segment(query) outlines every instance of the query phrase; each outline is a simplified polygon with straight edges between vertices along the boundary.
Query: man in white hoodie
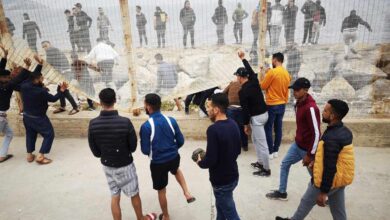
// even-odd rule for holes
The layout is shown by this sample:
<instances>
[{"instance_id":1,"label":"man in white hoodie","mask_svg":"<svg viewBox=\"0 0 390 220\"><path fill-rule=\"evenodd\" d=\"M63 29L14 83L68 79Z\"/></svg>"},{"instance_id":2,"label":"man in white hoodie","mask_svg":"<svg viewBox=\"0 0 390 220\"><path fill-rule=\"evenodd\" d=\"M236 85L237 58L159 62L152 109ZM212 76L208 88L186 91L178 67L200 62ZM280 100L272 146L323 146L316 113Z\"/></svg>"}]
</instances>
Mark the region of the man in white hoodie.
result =
<instances>
[{"instance_id":1,"label":"man in white hoodie","mask_svg":"<svg viewBox=\"0 0 390 220\"><path fill-rule=\"evenodd\" d=\"M275 53L279 45L279 40L283 23L283 19L284 7L280 4L281 0L275 0L275 4L271 8L271 13L272 15L270 21L270 27L271 53Z\"/></svg>"}]
</instances>

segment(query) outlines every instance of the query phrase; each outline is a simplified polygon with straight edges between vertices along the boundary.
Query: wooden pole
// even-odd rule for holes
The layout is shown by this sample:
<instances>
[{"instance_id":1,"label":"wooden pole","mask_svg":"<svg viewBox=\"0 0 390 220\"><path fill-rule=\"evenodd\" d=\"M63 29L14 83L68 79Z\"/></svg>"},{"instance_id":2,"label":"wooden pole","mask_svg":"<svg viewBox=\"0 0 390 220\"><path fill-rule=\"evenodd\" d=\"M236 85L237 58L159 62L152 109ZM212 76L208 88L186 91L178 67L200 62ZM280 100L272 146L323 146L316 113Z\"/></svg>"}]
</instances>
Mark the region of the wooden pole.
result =
<instances>
[{"instance_id":1,"label":"wooden pole","mask_svg":"<svg viewBox=\"0 0 390 220\"><path fill-rule=\"evenodd\" d=\"M132 109L137 99L136 77L136 73L135 66L133 58L133 48L132 44L131 25L131 19L129 13L129 5L128 0L119 0L120 4L123 31L124 33L124 37L125 45L127 53L127 59L129 78L131 97L130 109Z\"/></svg>"},{"instance_id":2,"label":"wooden pole","mask_svg":"<svg viewBox=\"0 0 390 220\"><path fill-rule=\"evenodd\" d=\"M259 24L259 36L258 49L259 65L259 69L260 71L258 75L259 81L260 81L263 74L265 74L265 70L264 66L266 63L266 56L265 58L266 50L266 42L267 22L267 0L259 0L259 10L258 14Z\"/></svg>"},{"instance_id":3,"label":"wooden pole","mask_svg":"<svg viewBox=\"0 0 390 220\"><path fill-rule=\"evenodd\" d=\"M4 45L11 37L9 33L8 28L4 11L3 5L3 1L1 0L0 1L0 27L1 39L1 43Z\"/></svg>"}]
</instances>

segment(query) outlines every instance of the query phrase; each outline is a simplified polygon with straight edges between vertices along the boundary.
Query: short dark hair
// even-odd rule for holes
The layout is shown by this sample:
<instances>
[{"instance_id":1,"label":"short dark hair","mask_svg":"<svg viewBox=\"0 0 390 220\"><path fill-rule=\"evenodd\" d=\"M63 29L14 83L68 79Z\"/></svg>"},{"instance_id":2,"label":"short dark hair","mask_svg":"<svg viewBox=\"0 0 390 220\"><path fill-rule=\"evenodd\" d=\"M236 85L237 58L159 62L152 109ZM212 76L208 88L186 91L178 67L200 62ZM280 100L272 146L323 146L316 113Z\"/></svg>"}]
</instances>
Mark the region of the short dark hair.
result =
<instances>
[{"instance_id":1,"label":"short dark hair","mask_svg":"<svg viewBox=\"0 0 390 220\"><path fill-rule=\"evenodd\" d=\"M278 52L278 53L273 54L272 58L277 60L278 61L282 63L284 62L284 55L282 53Z\"/></svg>"},{"instance_id":2,"label":"short dark hair","mask_svg":"<svg viewBox=\"0 0 390 220\"><path fill-rule=\"evenodd\" d=\"M159 111L161 108L161 100L160 96L154 93L150 93L145 96L145 103L149 105L150 105L154 112L155 111Z\"/></svg>"},{"instance_id":3,"label":"short dark hair","mask_svg":"<svg viewBox=\"0 0 390 220\"><path fill-rule=\"evenodd\" d=\"M106 106L113 106L116 101L116 94L114 90L110 88L106 88L102 90L101 91L99 94L99 98L101 103Z\"/></svg>"},{"instance_id":4,"label":"short dark hair","mask_svg":"<svg viewBox=\"0 0 390 220\"><path fill-rule=\"evenodd\" d=\"M349 108L347 103L341 100L336 99L332 99L328 101L328 104L330 104L332 109L332 111L336 116L339 120L341 120L346 116L349 111Z\"/></svg>"},{"instance_id":5,"label":"short dark hair","mask_svg":"<svg viewBox=\"0 0 390 220\"><path fill-rule=\"evenodd\" d=\"M71 13L70 10L67 9L63 12L66 14Z\"/></svg>"},{"instance_id":6,"label":"short dark hair","mask_svg":"<svg viewBox=\"0 0 390 220\"><path fill-rule=\"evenodd\" d=\"M29 77L30 77L30 80L33 81L40 78L42 75L41 73L33 72L32 72Z\"/></svg>"},{"instance_id":7,"label":"short dark hair","mask_svg":"<svg viewBox=\"0 0 390 220\"><path fill-rule=\"evenodd\" d=\"M141 6L137 5L136 8L137 9L142 9Z\"/></svg>"},{"instance_id":8,"label":"short dark hair","mask_svg":"<svg viewBox=\"0 0 390 220\"><path fill-rule=\"evenodd\" d=\"M95 40L98 42L103 42L105 40L103 38L99 37Z\"/></svg>"},{"instance_id":9,"label":"short dark hair","mask_svg":"<svg viewBox=\"0 0 390 220\"><path fill-rule=\"evenodd\" d=\"M162 62L163 58L162 54L158 53L153 57L157 60L161 60Z\"/></svg>"},{"instance_id":10,"label":"short dark hair","mask_svg":"<svg viewBox=\"0 0 390 220\"><path fill-rule=\"evenodd\" d=\"M42 40L41 44L47 43L51 44L51 42L47 40L43 41Z\"/></svg>"},{"instance_id":11,"label":"short dark hair","mask_svg":"<svg viewBox=\"0 0 390 220\"><path fill-rule=\"evenodd\" d=\"M229 105L229 103L228 96L224 93L216 93L218 94L213 94L210 98L213 106L219 108L222 113L226 113L227 109Z\"/></svg>"}]
</instances>

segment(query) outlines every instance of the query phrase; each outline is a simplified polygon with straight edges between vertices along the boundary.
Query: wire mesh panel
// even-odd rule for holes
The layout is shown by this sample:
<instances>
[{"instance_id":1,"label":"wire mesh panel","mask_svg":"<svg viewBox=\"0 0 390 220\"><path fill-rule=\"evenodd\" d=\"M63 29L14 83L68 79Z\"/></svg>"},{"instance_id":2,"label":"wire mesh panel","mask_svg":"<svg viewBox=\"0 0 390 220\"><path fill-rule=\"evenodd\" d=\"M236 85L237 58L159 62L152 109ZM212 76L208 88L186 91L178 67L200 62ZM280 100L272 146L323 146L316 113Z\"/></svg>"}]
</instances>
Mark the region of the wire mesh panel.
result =
<instances>
[{"instance_id":1,"label":"wire mesh panel","mask_svg":"<svg viewBox=\"0 0 390 220\"><path fill-rule=\"evenodd\" d=\"M159 93L166 100L184 96L219 86L222 88L236 78L232 75L242 64L236 54L238 49L244 50L248 59L257 72L260 61L258 60L259 14L259 1L251 0L194 0L190 1L178 0L130 0L129 5L133 51L131 55L134 60L136 72L135 82L129 82L128 64L126 58L127 50L124 44L120 8L120 1L106 0L71 1L29 0L2 0L6 16L9 21L9 30L12 34L14 51L11 60L21 64L22 58L36 51L44 57L50 65L44 68L47 80L56 83L63 80L74 81L72 89L76 94L95 98L98 91L105 87L114 88L118 93L118 103L124 107L130 107L131 97L136 97L136 106L142 106L144 95L151 92ZM374 0L370 1L356 0L330 1L294 0L272 0L267 3L267 23L266 44L268 63L273 53L283 52L285 56L284 64L293 78L307 77L312 83L311 93L320 104L331 98L338 98L346 100L354 106L353 110L356 115L369 112L377 100L382 102L390 97L387 61L381 66L376 65L384 52L383 45L389 44L389 5L387 0ZM136 83L137 94L131 94L131 84ZM381 91L380 99L374 95Z\"/></svg>"}]
</instances>

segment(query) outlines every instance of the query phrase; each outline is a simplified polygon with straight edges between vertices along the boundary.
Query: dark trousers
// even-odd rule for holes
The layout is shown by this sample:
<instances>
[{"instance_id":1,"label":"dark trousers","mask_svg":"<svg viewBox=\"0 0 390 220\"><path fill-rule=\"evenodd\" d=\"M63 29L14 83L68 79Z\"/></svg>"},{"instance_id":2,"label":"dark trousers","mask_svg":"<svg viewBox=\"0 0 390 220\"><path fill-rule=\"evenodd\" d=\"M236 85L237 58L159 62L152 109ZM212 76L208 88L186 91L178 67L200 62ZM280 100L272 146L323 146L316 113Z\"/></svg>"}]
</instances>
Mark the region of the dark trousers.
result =
<instances>
[{"instance_id":1,"label":"dark trousers","mask_svg":"<svg viewBox=\"0 0 390 220\"><path fill-rule=\"evenodd\" d=\"M278 152L281 142L282 138L282 129L283 119L285 111L285 104L281 104L283 105L268 106L268 120L264 127L266 135L267 142L269 150L269 154L273 153ZM273 140L273 130L275 133L275 140Z\"/></svg>"},{"instance_id":2,"label":"dark trousers","mask_svg":"<svg viewBox=\"0 0 390 220\"><path fill-rule=\"evenodd\" d=\"M307 42L310 43L312 40L312 33L313 21L305 21L304 24L304 34L302 43L304 44L306 42L307 36L309 37Z\"/></svg>"},{"instance_id":3,"label":"dark trousers","mask_svg":"<svg viewBox=\"0 0 390 220\"><path fill-rule=\"evenodd\" d=\"M192 26L183 26L184 35L183 36L183 44L185 48L187 44L187 36L189 32L190 34L191 40L191 44L193 47L195 43L194 38L194 27Z\"/></svg>"},{"instance_id":4,"label":"dark trousers","mask_svg":"<svg viewBox=\"0 0 390 220\"><path fill-rule=\"evenodd\" d=\"M91 45L89 29L84 29L86 30L81 30L77 31L77 40L79 41L80 45L81 46L83 51L85 50L89 53L91 50Z\"/></svg>"},{"instance_id":5,"label":"dark trousers","mask_svg":"<svg viewBox=\"0 0 390 220\"><path fill-rule=\"evenodd\" d=\"M202 92L198 92L198 93L191 94L186 97L185 102L185 111L187 112L189 111L189 107L192 101L195 105L200 105L202 97L200 96L202 96Z\"/></svg>"},{"instance_id":6,"label":"dark trousers","mask_svg":"<svg viewBox=\"0 0 390 220\"><path fill-rule=\"evenodd\" d=\"M108 86L108 83L113 81L112 74L113 72L114 60L104 60L102 61L97 63L97 65L101 70L101 75L102 79L101 81L105 82L106 86Z\"/></svg>"},{"instance_id":7,"label":"dark trousers","mask_svg":"<svg viewBox=\"0 0 390 220\"><path fill-rule=\"evenodd\" d=\"M295 28L287 26L285 26L285 34L286 44L289 43L293 43L295 40Z\"/></svg>"},{"instance_id":8,"label":"dark trousers","mask_svg":"<svg viewBox=\"0 0 390 220\"><path fill-rule=\"evenodd\" d=\"M78 108L77 104L72 96L69 91L70 90L66 90L64 93L64 96L60 98L60 104L61 108L65 108L66 106L66 100L68 100L72 106L73 109L77 109ZM60 91L60 86L58 86L57 89L57 91Z\"/></svg>"},{"instance_id":9,"label":"dark trousers","mask_svg":"<svg viewBox=\"0 0 390 220\"><path fill-rule=\"evenodd\" d=\"M36 44L37 40L37 36L31 36L27 35L27 40L29 47L33 52L37 53L37 46Z\"/></svg>"},{"instance_id":10,"label":"dark trousers","mask_svg":"<svg viewBox=\"0 0 390 220\"><path fill-rule=\"evenodd\" d=\"M24 114L23 120L26 131L26 141L27 153L31 153L35 151L35 146L38 133L39 134L43 137L43 141L39 153L46 154L50 152L52 145L55 136L53 127L49 119L46 115L40 117L30 116L26 114Z\"/></svg>"},{"instance_id":11,"label":"dark trousers","mask_svg":"<svg viewBox=\"0 0 390 220\"><path fill-rule=\"evenodd\" d=\"M241 141L241 147L248 147L248 136L245 134L244 129L242 113L242 108L230 107L227 109L227 117L235 121L239 127L240 131Z\"/></svg>"},{"instance_id":12,"label":"dark trousers","mask_svg":"<svg viewBox=\"0 0 390 220\"><path fill-rule=\"evenodd\" d=\"M91 99L87 99L88 106L91 108L93 108L94 107L93 102Z\"/></svg>"},{"instance_id":13,"label":"dark trousers","mask_svg":"<svg viewBox=\"0 0 390 220\"><path fill-rule=\"evenodd\" d=\"M242 43L243 29L243 24L241 23L236 23L234 24L234 28L233 30L236 41L236 43Z\"/></svg>"},{"instance_id":14,"label":"dark trousers","mask_svg":"<svg viewBox=\"0 0 390 220\"><path fill-rule=\"evenodd\" d=\"M217 211L217 215L216 220L240 220L240 219L238 215L233 197L233 192L236 187L238 184L238 180L237 180L232 183L227 185L221 186L213 186L213 190L215 198L215 202Z\"/></svg>"},{"instance_id":15,"label":"dark trousers","mask_svg":"<svg viewBox=\"0 0 390 220\"><path fill-rule=\"evenodd\" d=\"M217 29L216 31L218 40L217 44L220 45L221 45L225 44L224 37L225 24L217 24L216 27L217 25Z\"/></svg>"},{"instance_id":16,"label":"dark trousers","mask_svg":"<svg viewBox=\"0 0 390 220\"><path fill-rule=\"evenodd\" d=\"M259 39L259 27L257 26L251 26L252 28L252 30L254 38L252 46L253 48L257 47L258 37Z\"/></svg>"},{"instance_id":17,"label":"dark trousers","mask_svg":"<svg viewBox=\"0 0 390 220\"><path fill-rule=\"evenodd\" d=\"M162 43L162 47L165 48L165 29L159 29L161 30L156 30L157 34L158 43L158 47L161 47L161 43Z\"/></svg>"},{"instance_id":18,"label":"dark trousers","mask_svg":"<svg viewBox=\"0 0 390 220\"><path fill-rule=\"evenodd\" d=\"M144 38L146 46L147 44L148 46L148 40L146 35L146 31L145 28L139 28L138 30L140 42L140 46L142 46L143 41L143 37Z\"/></svg>"}]
</instances>

